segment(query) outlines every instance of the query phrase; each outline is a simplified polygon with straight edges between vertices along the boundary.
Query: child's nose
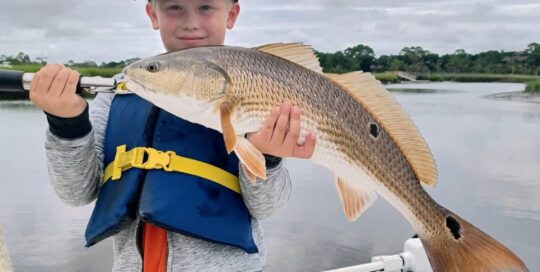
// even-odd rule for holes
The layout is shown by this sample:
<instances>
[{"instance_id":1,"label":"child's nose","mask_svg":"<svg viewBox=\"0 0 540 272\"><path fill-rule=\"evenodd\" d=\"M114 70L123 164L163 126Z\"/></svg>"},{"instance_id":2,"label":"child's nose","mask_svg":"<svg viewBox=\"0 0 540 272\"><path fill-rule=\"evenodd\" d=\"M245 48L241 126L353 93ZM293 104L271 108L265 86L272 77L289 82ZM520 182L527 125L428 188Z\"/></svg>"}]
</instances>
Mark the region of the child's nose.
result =
<instances>
[{"instance_id":1,"label":"child's nose","mask_svg":"<svg viewBox=\"0 0 540 272\"><path fill-rule=\"evenodd\" d=\"M188 12L186 15L183 27L186 30L195 30L199 28L199 21L197 16L198 15L192 12Z\"/></svg>"}]
</instances>

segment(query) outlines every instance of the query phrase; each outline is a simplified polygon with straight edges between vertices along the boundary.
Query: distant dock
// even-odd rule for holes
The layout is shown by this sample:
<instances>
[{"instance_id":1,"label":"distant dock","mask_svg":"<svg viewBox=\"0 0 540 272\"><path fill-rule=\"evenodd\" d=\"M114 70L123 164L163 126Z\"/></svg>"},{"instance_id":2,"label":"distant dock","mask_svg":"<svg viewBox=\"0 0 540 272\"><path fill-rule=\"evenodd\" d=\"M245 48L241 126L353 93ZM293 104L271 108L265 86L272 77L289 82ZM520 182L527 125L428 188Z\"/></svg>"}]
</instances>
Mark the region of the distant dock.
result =
<instances>
[{"instance_id":1,"label":"distant dock","mask_svg":"<svg viewBox=\"0 0 540 272\"><path fill-rule=\"evenodd\" d=\"M414 75L406 72L400 71L398 71L397 74L398 77L404 79L408 81L415 82L417 81L417 76Z\"/></svg>"}]
</instances>

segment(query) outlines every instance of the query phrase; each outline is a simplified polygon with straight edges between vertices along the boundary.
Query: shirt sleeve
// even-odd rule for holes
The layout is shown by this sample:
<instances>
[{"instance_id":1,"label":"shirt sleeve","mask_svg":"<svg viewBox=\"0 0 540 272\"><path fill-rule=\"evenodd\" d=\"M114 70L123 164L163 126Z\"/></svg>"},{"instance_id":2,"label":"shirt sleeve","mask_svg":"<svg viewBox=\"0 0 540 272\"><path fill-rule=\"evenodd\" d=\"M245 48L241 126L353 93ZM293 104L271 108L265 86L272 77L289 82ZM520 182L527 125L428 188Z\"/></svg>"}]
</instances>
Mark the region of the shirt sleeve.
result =
<instances>
[{"instance_id":1,"label":"shirt sleeve","mask_svg":"<svg viewBox=\"0 0 540 272\"><path fill-rule=\"evenodd\" d=\"M47 132L45 145L49 176L49 180L55 193L67 204L71 206L81 206L89 203L96 199L99 191L99 185L103 175L104 137L109 110L113 94L98 94L90 107L89 114L87 108L82 115L86 113L86 117L80 116L73 118L60 118L48 115L49 127ZM91 126L87 125L90 119ZM83 130L85 134L81 135Z\"/></svg>"},{"instance_id":2,"label":"shirt sleeve","mask_svg":"<svg viewBox=\"0 0 540 272\"><path fill-rule=\"evenodd\" d=\"M58 117L49 113L45 112L49 126L49 131L53 134L61 138L68 139L74 139L81 138L90 133L92 126L90 122L89 115L89 107L87 103L85 109L79 116L71 118L66 118Z\"/></svg>"},{"instance_id":3,"label":"shirt sleeve","mask_svg":"<svg viewBox=\"0 0 540 272\"><path fill-rule=\"evenodd\" d=\"M252 217L253 217L259 220L264 219L274 214L286 205L289 199L292 187L288 171L284 165L285 164L284 159L279 159L272 168L267 168L267 180L258 179L254 182L249 181L242 168L243 167L239 167L239 177L241 189L244 201Z\"/></svg>"}]
</instances>

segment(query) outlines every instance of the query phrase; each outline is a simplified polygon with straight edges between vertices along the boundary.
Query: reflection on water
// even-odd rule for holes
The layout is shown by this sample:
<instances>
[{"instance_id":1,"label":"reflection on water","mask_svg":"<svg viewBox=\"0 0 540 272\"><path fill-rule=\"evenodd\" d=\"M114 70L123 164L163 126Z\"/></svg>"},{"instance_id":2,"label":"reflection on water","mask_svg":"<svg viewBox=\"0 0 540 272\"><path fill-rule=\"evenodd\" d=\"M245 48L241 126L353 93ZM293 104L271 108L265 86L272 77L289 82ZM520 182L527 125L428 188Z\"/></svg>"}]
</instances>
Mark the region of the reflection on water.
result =
<instances>
[{"instance_id":1,"label":"reflection on water","mask_svg":"<svg viewBox=\"0 0 540 272\"><path fill-rule=\"evenodd\" d=\"M391 93L410 94L426 94L445 93L450 93L461 92L458 90L450 90L436 89L432 89L412 88L394 88L390 90L393 92Z\"/></svg>"},{"instance_id":2,"label":"reflection on water","mask_svg":"<svg viewBox=\"0 0 540 272\"><path fill-rule=\"evenodd\" d=\"M540 262L537 257L540 247L540 152L540 108L539 104L490 100L481 97L493 93L523 90L523 84L487 83L431 83L425 84L390 85L391 89L402 89L393 93L414 120L434 153L439 172L439 186L428 190L439 203L456 212L502 242L518 254L534 272L540 270ZM3 128L0 132L0 164L0 222L3 226L17 271L109 271L112 259L110 240L89 249L84 249L84 229L92 207L68 208L55 197L47 181L43 145L45 122L43 114L27 103L13 102L0 102L0 123ZM301 160L287 160L294 184L291 199L283 211L264 222L268 257L266 271L317 271L368 262L371 256L401 252L404 240L414 233L406 220L381 198L356 223L348 223L343 214L332 178L332 174L326 169Z\"/></svg>"},{"instance_id":3,"label":"reflection on water","mask_svg":"<svg viewBox=\"0 0 540 272\"><path fill-rule=\"evenodd\" d=\"M0 101L0 109L4 110L13 109L22 109L37 110L30 101Z\"/></svg>"}]
</instances>

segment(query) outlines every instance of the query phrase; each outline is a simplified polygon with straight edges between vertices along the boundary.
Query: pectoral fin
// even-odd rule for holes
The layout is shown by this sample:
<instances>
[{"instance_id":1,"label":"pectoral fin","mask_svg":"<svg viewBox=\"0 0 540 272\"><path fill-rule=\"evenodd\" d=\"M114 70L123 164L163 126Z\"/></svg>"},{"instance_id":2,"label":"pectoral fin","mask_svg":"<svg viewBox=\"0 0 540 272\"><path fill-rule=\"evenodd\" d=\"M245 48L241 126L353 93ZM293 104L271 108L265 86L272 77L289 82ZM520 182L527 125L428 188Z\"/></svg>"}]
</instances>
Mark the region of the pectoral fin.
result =
<instances>
[{"instance_id":1,"label":"pectoral fin","mask_svg":"<svg viewBox=\"0 0 540 272\"><path fill-rule=\"evenodd\" d=\"M348 220L352 222L358 219L362 213L370 207L374 203L377 198L377 195L371 188L365 187L348 182L337 176L336 185L341 202L342 202L345 214Z\"/></svg>"},{"instance_id":2,"label":"pectoral fin","mask_svg":"<svg viewBox=\"0 0 540 272\"><path fill-rule=\"evenodd\" d=\"M257 176L247 169L247 167L242 163L241 162L241 167L249 181L254 182L256 181L257 177Z\"/></svg>"},{"instance_id":3,"label":"pectoral fin","mask_svg":"<svg viewBox=\"0 0 540 272\"><path fill-rule=\"evenodd\" d=\"M262 179L266 179L266 172L265 159L262 153L245 138L242 136L237 136L231 121L231 117L234 107L230 102L223 102L220 106L220 116L223 135L226 149L229 154L234 151L241 162L243 169L250 181L255 181L257 177Z\"/></svg>"},{"instance_id":4,"label":"pectoral fin","mask_svg":"<svg viewBox=\"0 0 540 272\"><path fill-rule=\"evenodd\" d=\"M223 102L220 106L220 117L222 130L227 153L231 153L234 149L236 145L237 141L237 136L234 128L231 121L231 117L233 110L233 106L228 102Z\"/></svg>"},{"instance_id":5,"label":"pectoral fin","mask_svg":"<svg viewBox=\"0 0 540 272\"><path fill-rule=\"evenodd\" d=\"M255 181L257 177L262 179L266 179L266 172L265 159L263 154L244 137L237 137L237 141L234 150L242 164L243 169L250 181Z\"/></svg>"}]
</instances>

